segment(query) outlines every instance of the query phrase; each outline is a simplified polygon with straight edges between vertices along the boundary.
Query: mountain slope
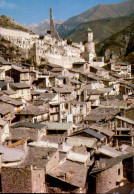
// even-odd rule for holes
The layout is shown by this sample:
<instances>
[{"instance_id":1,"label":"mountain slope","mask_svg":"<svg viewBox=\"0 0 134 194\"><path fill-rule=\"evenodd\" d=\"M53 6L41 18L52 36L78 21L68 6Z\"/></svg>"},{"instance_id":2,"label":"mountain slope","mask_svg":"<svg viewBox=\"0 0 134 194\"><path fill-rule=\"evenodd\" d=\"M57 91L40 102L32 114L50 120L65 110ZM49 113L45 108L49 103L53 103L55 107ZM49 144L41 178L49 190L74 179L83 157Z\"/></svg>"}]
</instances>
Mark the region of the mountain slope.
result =
<instances>
[{"instance_id":1,"label":"mountain slope","mask_svg":"<svg viewBox=\"0 0 134 194\"><path fill-rule=\"evenodd\" d=\"M109 18L98 20L87 22L81 24L70 32L68 35L67 33L65 39L72 39L73 42L77 42L84 41L85 37L85 32L89 27L93 30L94 34L94 38L95 42L99 42L105 39L115 33L134 23L134 16L124 16L126 17L110 18Z\"/></svg>"},{"instance_id":2,"label":"mountain slope","mask_svg":"<svg viewBox=\"0 0 134 194\"><path fill-rule=\"evenodd\" d=\"M38 25L36 24L29 24L31 25L23 24L23 27L25 27L31 30L37 34L41 35L45 35L47 32L47 30L50 30L50 26L49 22L51 22L47 19L43 21ZM58 30L59 26L64 22L62 21L55 21L55 25Z\"/></svg>"},{"instance_id":3,"label":"mountain slope","mask_svg":"<svg viewBox=\"0 0 134 194\"><path fill-rule=\"evenodd\" d=\"M101 42L96 45L96 49L97 53L99 56L103 56L105 55L106 60L109 60L110 58L115 59L121 58L125 56L127 56L131 53L134 52L134 23L128 27L117 33L113 35ZM134 64L134 61L133 62Z\"/></svg>"},{"instance_id":4,"label":"mountain slope","mask_svg":"<svg viewBox=\"0 0 134 194\"><path fill-rule=\"evenodd\" d=\"M100 4L94 7L89 9L83 13L79 15L72 17L62 24L58 29L58 31L61 37L64 38L65 38L65 34L69 31L75 28L79 25L84 22L101 19L111 17L119 17L128 15L132 13L134 9L134 2L133 0L129 0L122 3L116 4L107 4L109 5Z\"/></svg>"},{"instance_id":5,"label":"mountain slope","mask_svg":"<svg viewBox=\"0 0 134 194\"><path fill-rule=\"evenodd\" d=\"M0 37L0 56L4 57L6 60L9 59L11 60L9 61L16 62L14 61L19 62L23 59L25 59L26 55L25 56L25 51L22 49L18 47L9 41L4 39L5 38Z\"/></svg>"},{"instance_id":6,"label":"mountain slope","mask_svg":"<svg viewBox=\"0 0 134 194\"><path fill-rule=\"evenodd\" d=\"M1 15L0 18L0 27L12 29L19 30L26 32L31 32L31 31L23 27L15 21L10 17L5 15Z\"/></svg>"}]
</instances>

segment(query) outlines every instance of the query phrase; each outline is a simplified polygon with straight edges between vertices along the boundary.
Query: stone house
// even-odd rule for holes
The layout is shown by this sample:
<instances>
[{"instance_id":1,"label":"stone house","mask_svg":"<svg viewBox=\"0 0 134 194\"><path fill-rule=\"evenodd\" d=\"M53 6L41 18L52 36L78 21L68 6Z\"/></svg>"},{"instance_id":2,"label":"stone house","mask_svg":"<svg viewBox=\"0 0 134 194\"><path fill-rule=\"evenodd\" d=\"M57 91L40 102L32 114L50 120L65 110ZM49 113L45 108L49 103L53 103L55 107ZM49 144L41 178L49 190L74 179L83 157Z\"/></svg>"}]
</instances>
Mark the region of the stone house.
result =
<instances>
[{"instance_id":1,"label":"stone house","mask_svg":"<svg viewBox=\"0 0 134 194\"><path fill-rule=\"evenodd\" d=\"M22 73L21 71L20 78L20 82L24 83L29 84L29 85L33 83L33 81L37 79L37 73L34 71L24 71L24 69Z\"/></svg>"},{"instance_id":2,"label":"stone house","mask_svg":"<svg viewBox=\"0 0 134 194\"><path fill-rule=\"evenodd\" d=\"M52 88L53 92L58 93L59 93L60 98L61 98L65 100L75 99L76 97L76 91L74 91L74 88L70 86L63 84L65 85L63 85L60 87L56 87Z\"/></svg>"},{"instance_id":3,"label":"stone house","mask_svg":"<svg viewBox=\"0 0 134 194\"><path fill-rule=\"evenodd\" d=\"M17 92L16 97L17 98L22 98L27 101L30 101L31 100L31 96L30 91L31 86L27 84L23 83L11 83L13 84L9 84L9 89L10 89Z\"/></svg>"},{"instance_id":4,"label":"stone house","mask_svg":"<svg viewBox=\"0 0 134 194\"><path fill-rule=\"evenodd\" d=\"M77 130L77 126L70 122L68 123L54 122L48 122L44 124L47 126L46 131L46 135L50 135L54 134L52 135L58 134L56 135L60 134L64 135L64 134L68 136L69 135L73 133L73 132Z\"/></svg>"},{"instance_id":5,"label":"stone house","mask_svg":"<svg viewBox=\"0 0 134 194\"><path fill-rule=\"evenodd\" d=\"M73 69L66 69L64 68L61 73L62 75L63 76L69 78L79 78L79 73L77 76L77 73L70 71ZM74 71L75 71L75 70L74 69Z\"/></svg>"},{"instance_id":6,"label":"stone house","mask_svg":"<svg viewBox=\"0 0 134 194\"><path fill-rule=\"evenodd\" d=\"M46 173L49 169L53 168L58 165L59 161L59 155L56 148L47 146L33 145L29 145L28 153L23 161L20 165L8 167L2 167L2 192L9 192L9 190L13 193L47 193L48 191L48 182L46 178ZM12 184L12 188L10 190L10 188ZM8 183L8 184L5 183L9 182Z\"/></svg>"},{"instance_id":7,"label":"stone house","mask_svg":"<svg viewBox=\"0 0 134 194\"><path fill-rule=\"evenodd\" d=\"M83 153L87 154L86 153L89 155L90 159L91 160L88 160L90 166L91 164L91 167L95 160L95 151L97 148L98 141L97 138L92 138L80 136L74 136L76 135L68 137L66 139L66 143L67 145L72 147L72 149L71 150L78 153ZM80 149L81 148L83 147L81 146L85 147L85 152Z\"/></svg>"},{"instance_id":8,"label":"stone house","mask_svg":"<svg viewBox=\"0 0 134 194\"><path fill-rule=\"evenodd\" d=\"M60 121L60 103L56 102L55 103L53 102L49 102L49 118L50 122L56 122Z\"/></svg>"},{"instance_id":9,"label":"stone house","mask_svg":"<svg viewBox=\"0 0 134 194\"><path fill-rule=\"evenodd\" d=\"M71 136L80 137L84 137L89 138L90 141L90 138L96 138L97 140L97 148L106 143L107 141L106 135L104 135L100 132L96 131L98 130L87 128L83 128L85 129L82 129L73 133Z\"/></svg>"},{"instance_id":10,"label":"stone house","mask_svg":"<svg viewBox=\"0 0 134 194\"><path fill-rule=\"evenodd\" d=\"M109 79L109 72L106 70L100 67L96 66L94 66L90 65L90 72L95 74L96 76L100 77L104 77L105 79Z\"/></svg>"},{"instance_id":11,"label":"stone house","mask_svg":"<svg viewBox=\"0 0 134 194\"><path fill-rule=\"evenodd\" d=\"M33 81L33 85L36 86L37 89L50 88L51 88L56 86L57 83L57 85L59 84L55 81L58 80L56 81L60 80L56 78L55 75L40 75L42 76L38 76L38 79Z\"/></svg>"},{"instance_id":12,"label":"stone house","mask_svg":"<svg viewBox=\"0 0 134 194\"><path fill-rule=\"evenodd\" d=\"M56 193L63 192L83 193L85 193L87 192L86 176L87 178L88 167L83 164L81 164L77 162L71 160L71 157L70 160L68 159L65 161L59 164L58 166L51 169L47 172L47 179L49 184L49 188L48 192ZM79 157L79 159L83 157L82 153ZM78 154L76 154L75 157L78 156Z\"/></svg>"},{"instance_id":13,"label":"stone house","mask_svg":"<svg viewBox=\"0 0 134 194\"><path fill-rule=\"evenodd\" d=\"M75 69L85 73L89 73L90 71L90 67L89 63L85 62L76 62L71 65L73 65L73 69Z\"/></svg>"},{"instance_id":14,"label":"stone house","mask_svg":"<svg viewBox=\"0 0 134 194\"><path fill-rule=\"evenodd\" d=\"M7 122L8 121L3 120L5 119L0 118L0 145L2 145L5 141L8 136L9 138L9 126Z\"/></svg>"},{"instance_id":15,"label":"stone house","mask_svg":"<svg viewBox=\"0 0 134 194\"><path fill-rule=\"evenodd\" d=\"M113 139L115 134L116 133L112 131L112 124L114 123L108 122L106 123L98 123L90 125L90 128L95 130L101 133L105 136L106 136L106 145L112 146L113 144Z\"/></svg>"},{"instance_id":16,"label":"stone house","mask_svg":"<svg viewBox=\"0 0 134 194\"><path fill-rule=\"evenodd\" d=\"M4 69L0 69L0 81L4 81L5 79L5 70Z\"/></svg>"},{"instance_id":17,"label":"stone house","mask_svg":"<svg viewBox=\"0 0 134 194\"><path fill-rule=\"evenodd\" d=\"M22 123L17 123L11 126L10 127L9 131L10 135L7 141L9 141L13 142L18 141L22 139L27 138L29 137L29 141L35 141L40 140L43 135L46 135L46 125L42 124L28 122L24 122Z\"/></svg>"},{"instance_id":18,"label":"stone house","mask_svg":"<svg viewBox=\"0 0 134 194\"><path fill-rule=\"evenodd\" d=\"M30 105L28 106L24 109L22 110L18 113L16 115L21 122L26 122L39 123L44 121L48 121L49 119L49 110L46 110L45 107L40 106L36 106Z\"/></svg>"},{"instance_id":19,"label":"stone house","mask_svg":"<svg viewBox=\"0 0 134 194\"><path fill-rule=\"evenodd\" d=\"M63 122L68 122L70 121L76 124L77 123L81 122L84 116L88 115L91 109L91 103L89 102L73 101L61 101L60 104L60 121Z\"/></svg>"},{"instance_id":20,"label":"stone house","mask_svg":"<svg viewBox=\"0 0 134 194\"><path fill-rule=\"evenodd\" d=\"M7 83L5 81L1 81L0 84L0 91L8 89L7 88Z\"/></svg>"},{"instance_id":21,"label":"stone house","mask_svg":"<svg viewBox=\"0 0 134 194\"><path fill-rule=\"evenodd\" d=\"M92 66L98 67L102 67L106 65L104 61L104 57L94 57L92 62L90 62Z\"/></svg>"},{"instance_id":22,"label":"stone house","mask_svg":"<svg viewBox=\"0 0 134 194\"><path fill-rule=\"evenodd\" d=\"M84 119L83 119L85 123L86 124L90 124L100 122L112 121L114 117L115 116L120 113L120 110L117 108L102 107L98 107L96 108L91 110L88 116L84 117Z\"/></svg>"},{"instance_id":23,"label":"stone house","mask_svg":"<svg viewBox=\"0 0 134 194\"><path fill-rule=\"evenodd\" d=\"M43 168L39 168L33 167L32 165L30 166L26 166L28 167L22 166L6 167L2 167L2 173L1 171L2 181L2 192L4 193L8 193L9 191L12 193L44 193L45 191L45 172ZM15 181L15 182L13 181L14 179Z\"/></svg>"},{"instance_id":24,"label":"stone house","mask_svg":"<svg viewBox=\"0 0 134 194\"><path fill-rule=\"evenodd\" d=\"M111 70L117 72L122 75L127 76L129 77L127 78L131 77L131 64L127 63L118 62L116 63L111 63Z\"/></svg>"},{"instance_id":25,"label":"stone house","mask_svg":"<svg viewBox=\"0 0 134 194\"><path fill-rule=\"evenodd\" d=\"M117 146L122 144L125 143L125 144L133 146L134 144L134 120L132 120L128 118L120 116L116 116L115 119L115 128L112 130L115 132L115 136L114 136Z\"/></svg>"},{"instance_id":26,"label":"stone house","mask_svg":"<svg viewBox=\"0 0 134 194\"><path fill-rule=\"evenodd\" d=\"M128 159L133 157L133 153L131 154L125 154L111 158L112 159L102 159L99 161L98 162L96 161L95 165L89 174L89 183L88 188L89 188L88 192L91 193L93 192L98 193L106 193L111 190L115 188L119 187L127 183L131 176L132 178L132 170L130 174L130 170L126 170L129 169L129 164L130 166L131 164L133 169L133 163L132 160ZM129 179L128 178L129 176ZM132 182L132 179L131 180Z\"/></svg>"},{"instance_id":27,"label":"stone house","mask_svg":"<svg viewBox=\"0 0 134 194\"><path fill-rule=\"evenodd\" d=\"M11 63L7 61L2 57L0 57L0 69L4 69L6 71L10 69L11 69Z\"/></svg>"},{"instance_id":28,"label":"stone house","mask_svg":"<svg viewBox=\"0 0 134 194\"><path fill-rule=\"evenodd\" d=\"M20 101L7 96L4 96L4 95L0 97L0 102L2 102L8 105L8 104L13 106L14 113L19 113L24 107L23 103Z\"/></svg>"},{"instance_id":29,"label":"stone house","mask_svg":"<svg viewBox=\"0 0 134 194\"><path fill-rule=\"evenodd\" d=\"M0 102L0 117L7 121L9 124L12 122L15 117L14 112L14 107L10 104L11 105L2 102L1 104Z\"/></svg>"},{"instance_id":30,"label":"stone house","mask_svg":"<svg viewBox=\"0 0 134 194\"><path fill-rule=\"evenodd\" d=\"M78 80L79 79L80 71L77 69L72 69L74 68L67 70L68 69L64 69L62 73L65 74L63 75L69 78L76 78Z\"/></svg>"},{"instance_id":31,"label":"stone house","mask_svg":"<svg viewBox=\"0 0 134 194\"><path fill-rule=\"evenodd\" d=\"M9 148L6 146L2 146L1 144L0 149L0 153L2 153L2 165L0 166L4 167L8 167L11 166L20 165L22 163L26 156L27 152L27 151L25 152L21 150L19 150L15 148Z\"/></svg>"}]
</instances>

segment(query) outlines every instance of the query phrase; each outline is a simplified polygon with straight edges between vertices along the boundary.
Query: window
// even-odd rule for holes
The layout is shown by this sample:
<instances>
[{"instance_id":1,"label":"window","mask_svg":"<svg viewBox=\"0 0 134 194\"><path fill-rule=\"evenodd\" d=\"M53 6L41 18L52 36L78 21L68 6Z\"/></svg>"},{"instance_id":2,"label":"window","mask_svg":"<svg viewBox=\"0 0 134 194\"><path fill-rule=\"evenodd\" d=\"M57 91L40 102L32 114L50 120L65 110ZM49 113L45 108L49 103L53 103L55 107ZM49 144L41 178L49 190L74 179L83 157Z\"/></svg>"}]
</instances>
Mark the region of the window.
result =
<instances>
[{"instance_id":1,"label":"window","mask_svg":"<svg viewBox=\"0 0 134 194\"><path fill-rule=\"evenodd\" d=\"M118 175L120 175L120 169L118 169Z\"/></svg>"}]
</instances>

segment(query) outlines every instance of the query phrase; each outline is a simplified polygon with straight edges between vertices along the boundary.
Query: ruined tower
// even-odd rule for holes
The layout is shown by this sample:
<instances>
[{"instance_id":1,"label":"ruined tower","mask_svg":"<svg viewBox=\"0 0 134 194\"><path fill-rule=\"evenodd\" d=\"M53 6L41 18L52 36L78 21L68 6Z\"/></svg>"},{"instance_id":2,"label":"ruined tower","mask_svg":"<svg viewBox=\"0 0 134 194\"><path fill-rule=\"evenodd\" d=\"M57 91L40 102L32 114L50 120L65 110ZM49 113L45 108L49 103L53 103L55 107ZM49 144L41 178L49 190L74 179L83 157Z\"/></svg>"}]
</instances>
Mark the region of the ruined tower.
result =
<instances>
[{"instance_id":1,"label":"ruined tower","mask_svg":"<svg viewBox=\"0 0 134 194\"><path fill-rule=\"evenodd\" d=\"M60 38L56 29L54 23L52 16L52 10L50 7L50 33L52 37L58 39L56 40L60 40Z\"/></svg>"}]
</instances>

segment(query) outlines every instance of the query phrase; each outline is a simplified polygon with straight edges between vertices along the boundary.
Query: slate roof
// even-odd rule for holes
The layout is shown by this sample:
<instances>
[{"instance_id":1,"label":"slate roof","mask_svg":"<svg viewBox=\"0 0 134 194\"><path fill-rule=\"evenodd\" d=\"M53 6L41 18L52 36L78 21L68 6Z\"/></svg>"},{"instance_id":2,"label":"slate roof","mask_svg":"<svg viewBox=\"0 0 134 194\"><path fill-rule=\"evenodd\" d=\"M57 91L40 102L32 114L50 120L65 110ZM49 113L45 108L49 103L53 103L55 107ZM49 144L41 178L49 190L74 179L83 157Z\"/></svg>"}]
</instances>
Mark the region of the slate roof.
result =
<instances>
[{"instance_id":1,"label":"slate roof","mask_svg":"<svg viewBox=\"0 0 134 194\"><path fill-rule=\"evenodd\" d=\"M46 126L45 124L41 124L29 122L25 122L21 123L22 122L18 123L17 123L11 126L11 128L17 128L22 127L29 128L40 129L40 130Z\"/></svg>"},{"instance_id":2,"label":"slate roof","mask_svg":"<svg viewBox=\"0 0 134 194\"><path fill-rule=\"evenodd\" d=\"M95 144L97 143L97 139L95 138L80 137L78 136L71 136L73 137L68 137L66 141L67 141L67 145L74 146L85 146L89 148L94 148Z\"/></svg>"},{"instance_id":3,"label":"slate roof","mask_svg":"<svg viewBox=\"0 0 134 194\"><path fill-rule=\"evenodd\" d=\"M112 157L116 157L121 155L124 153L116 150L115 149L115 148L104 145L102 146L100 146L102 147L97 150L102 154Z\"/></svg>"},{"instance_id":4,"label":"slate roof","mask_svg":"<svg viewBox=\"0 0 134 194\"><path fill-rule=\"evenodd\" d=\"M0 82L0 87L1 89L8 84L5 82Z\"/></svg>"},{"instance_id":5,"label":"slate roof","mask_svg":"<svg viewBox=\"0 0 134 194\"><path fill-rule=\"evenodd\" d=\"M11 128L10 126L9 132L10 130L10 135L9 139L14 141L18 141L22 139L29 138L29 141L38 141L38 129L25 127Z\"/></svg>"},{"instance_id":6,"label":"slate roof","mask_svg":"<svg viewBox=\"0 0 134 194\"><path fill-rule=\"evenodd\" d=\"M115 117L115 118L126 122L132 124L134 124L134 120L129 119L129 118L118 116Z\"/></svg>"},{"instance_id":7,"label":"slate roof","mask_svg":"<svg viewBox=\"0 0 134 194\"><path fill-rule=\"evenodd\" d=\"M120 186L116 188L111 190L108 192L106 193L109 194L114 194L112 193L121 194L129 194L127 193L132 194L134 193L134 183L128 183L123 186Z\"/></svg>"},{"instance_id":8,"label":"slate roof","mask_svg":"<svg viewBox=\"0 0 134 194\"><path fill-rule=\"evenodd\" d=\"M73 161L76 162L84 163L88 160L89 156L90 155L85 154L77 153L70 151L67 155L67 160Z\"/></svg>"},{"instance_id":9,"label":"slate roof","mask_svg":"<svg viewBox=\"0 0 134 194\"><path fill-rule=\"evenodd\" d=\"M83 65L88 62L75 62L72 64L77 65Z\"/></svg>"},{"instance_id":10,"label":"slate roof","mask_svg":"<svg viewBox=\"0 0 134 194\"><path fill-rule=\"evenodd\" d=\"M6 103L6 104L10 104L14 106L22 106L23 104L21 101L11 98L7 96L1 96L0 99L0 101L2 101Z\"/></svg>"},{"instance_id":11,"label":"slate roof","mask_svg":"<svg viewBox=\"0 0 134 194\"><path fill-rule=\"evenodd\" d=\"M31 86L25 83L20 83L22 82L18 83L13 83L11 84L10 82L10 85L18 89L30 88Z\"/></svg>"},{"instance_id":12,"label":"slate roof","mask_svg":"<svg viewBox=\"0 0 134 194\"><path fill-rule=\"evenodd\" d=\"M5 122L4 120L0 118L0 126L4 126L6 124L6 120Z\"/></svg>"},{"instance_id":13,"label":"slate roof","mask_svg":"<svg viewBox=\"0 0 134 194\"><path fill-rule=\"evenodd\" d=\"M10 65L12 64L7 61L2 57L0 57L0 63L4 65Z\"/></svg>"},{"instance_id":14,"label":"slate roof","mask_svg":"<svg viewBox=\"0 0 134 194\"><path fill-rule=\"evenodd\" d=\"M96 129L98 131L99 131L103 134L107 136L112 137L115 133L109 129L107 128L109 127L104 127L103 125L101 126L102 125L98 126L94 124L89 126L91 127L89 128Z\"/></svg>"},{"instance_id":15,"label":"slate roof","mask_svg":"<svg viewBox=\"0 0 134 194\"><path fill-rule=\"evenodd\" d=\"M45 135L41 137L42 142L43 141L47 141L56 143L60 143L66 140L65 139L66 136L58 134L56 135Z\"/></svg>"},{"instance_id":16,"label":"slate roof","mask_svg":"<svg viewBox=\"0 0 134 194\"><path fill-rule=\"evenodd\" d=\"M60 164L56 167L49 170L47 174L49 174L51 176L61 180L77 187L83 188L85 187L87 174L88 168L84 165L78 164L78 163L67 160L66 161ZM65 180L63 176L60 175L62 174L66 174L66 178Z\"/></svg>"},{"instance_id":17,"label":"slate roof","mask_svg":"<svg viewBox=\"0 0 134 194\"><path fill-rule=\"evenodd\" d=\"M3 93L7 95L12 95L17 94L17 92L12 90L3 90Z\"/></svg>"},{"instance_id":18,"label":"slate roof","mask_svg":"<svg viewBox=\"0 0 134 194\"><path fill-rule=\"evenodd\" d=\"M5 104L0 104L0 114L4 116L9 113L11 112L11 111L10 107L3 105Z\"/></svg>"},{"instance_id":19,"label":"slate roof","mask_svg":"<svg viewBox=\"0 0 134 194\"><path fill-rule=\"evenodd\" d=\"M55 122L51 122L49 123L45 123L46 127L47 125L47 130L68 130L71 126L72 128L73 123L65 123Z\"/></svg>"},{"instance_id":20,"label":"slate roof","mask_svg":"<svg viewBox=\"0 0 134 194\"><path fill-rule=\"evenodd\" d=\"M62 72L63 68L61 67L57 67L59 68L54 68L50 71L53 72Z\"/></svg>"},{"instance_id":21,"label":"slate roof","mask_svg":"<svg viewBox=\"0 0 134 194\"><path fill-rule=\"evenodd\" d=\"M23 165L27 166L28 165L33 165L39 168L45 168L47 163L49 159L46 157L49 156L51 160L52 155L58 150L55 148L41 147L29 146L28 154L23 164Z\"/></svg>"},{"instance_id":22,"label":"slate roof","mask_svg":"<svg viewBox=\"0 0 134 194\"><path fill-rule=\"evenodd\" d=\"M75 90L69 86L68 88L57 88L55 87L52 89L58 93L71 93Z\"/></svg>"},{"instance_id":23,"label":"slate roof","mask_svg":"<svg viewBox=\"0 0 134 194\"><path fill-rule=\"evenodd\" d=\"M19 111L21 112L17 114L22 115L31 115L36 116L44 114L48 112L49 111L44 108L46 107L42 107L41 105L41 107L30 105L25 108L27 109L23 109L22 111Z\"/></svg>"},{"instance_id":24,"label":"slate roof","mask_svg":"<svg viewBox=\"0 0 134 194\"><path fill-rule=\"evenodd\" d=\"M4 72L5 70L4 69L0 69L0 74Z\"/></svg>"},{"instance_id":25,"label":"slate roof","mask_svg":"<svg viewBox=\"0 0 134 194\"><path fill-rule=\"evenodd\" d=\"M88 116L84 117L83 121L84 120L94 121L98 122L105 119L110 119L114 117L114 116L120 112L119 108L115 108L103 107L99 107L95 109L93 109L91 110Z\"/></svg>"},{"instance_id":26,"label":"slate roof","mask_svg":"<svg viewBox=\"0 0 134 194\"><path fill-rule=\"evenodd\" d=\"M88 128L86 129L83 130L83 131L88 134L100 140L102 140L106 137L104 135L99 132L96 132L95 130Z\"/></svg>"},{"instance_id":27,"label":"slate roof","mask_svg":"<svg viewBox=\"0 0 134 194\"><path fill-rule=\"evenodd\" d=\"M2 155L2 162L14 162L19 161L24 157L25 153L14 148L10 148L3 146L0 145L0 153L4 153Z\"/></svg>"},{"instance_id":28,"label":"slate roof","mask_svg":"<svg viewBox=\"0 0 134 194\"><path fill-rule=\"evenodd\" d=\"M40 94L40 95L38 99L40 99L49 100L49 101L53 99L57 94L55 93L44 93Z\"/></svg>"},{"instance_id":29,"label":"slate roof","mask_svg":"<svg viewBox=\"0 0 134 194\"><path fill-rule=\"evenodd\" d=\"M99 161L97 162L99 162L99 166L98 167L94 166L92 170L89 174L92 174L97 173L112 167L125 159L129 158L134 157L134 153L129 153L127 154L123 154L117 157L115 157L108 159L103 159Z\"/></svg>"},{"instance_id":30,"label":"slate roof","mask_svg":"<svg viewBox=\"0 0 134 194\"><path fill-rule=\"evenodd\" d=\"M128 86L134 89L134 84L129 84Z\"/></svg>"}]
</instances>

